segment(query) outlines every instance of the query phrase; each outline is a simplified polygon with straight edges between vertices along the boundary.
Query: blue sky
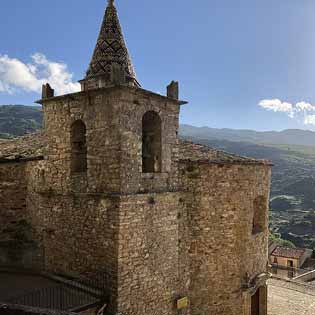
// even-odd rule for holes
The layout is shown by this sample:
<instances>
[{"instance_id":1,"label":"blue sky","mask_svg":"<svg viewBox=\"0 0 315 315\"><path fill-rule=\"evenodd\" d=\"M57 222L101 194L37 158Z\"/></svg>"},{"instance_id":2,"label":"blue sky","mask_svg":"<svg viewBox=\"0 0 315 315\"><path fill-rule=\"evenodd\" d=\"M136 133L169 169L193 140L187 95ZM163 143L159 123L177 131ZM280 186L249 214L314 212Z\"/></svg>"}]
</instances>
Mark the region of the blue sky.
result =
<instances>
[{"instance_id":1,"label":"blue sky","mask_svg":"<svg viewBox=\"0 0 315 315\"><path fill-rule=\"evenodd\" d=\"M315 52L315 0L200 0L196 1L180 0L161 0L157 1L139 0L115 0L127 43L139 80L144 88L164 94L168 83L172 80L180 80L181 98L190 102L182 108L181 122L201 126L266 130L280 130L290 128L315 129ZM57 69L57 74L69 83L66 89L59 88L63 93L71 89L76 81L83 78L92 54L107 1L103 0L57 0L51 1L29 0L1 0L0 5L1 22L0 33L0 104L31 104L40 97L37 92L39 84L30 80L31 88L26 91L24 76L19 76L7 83L9 67L18 64L14 71L35 71L33 67L43 67L37 75L44 78L46 69ZM14 84L14 80L19 80L23 77L24 81ZM297 103L306 105L296 107ZM257 105L263 100L262 106Z\"/></svg>"}]
</instances>

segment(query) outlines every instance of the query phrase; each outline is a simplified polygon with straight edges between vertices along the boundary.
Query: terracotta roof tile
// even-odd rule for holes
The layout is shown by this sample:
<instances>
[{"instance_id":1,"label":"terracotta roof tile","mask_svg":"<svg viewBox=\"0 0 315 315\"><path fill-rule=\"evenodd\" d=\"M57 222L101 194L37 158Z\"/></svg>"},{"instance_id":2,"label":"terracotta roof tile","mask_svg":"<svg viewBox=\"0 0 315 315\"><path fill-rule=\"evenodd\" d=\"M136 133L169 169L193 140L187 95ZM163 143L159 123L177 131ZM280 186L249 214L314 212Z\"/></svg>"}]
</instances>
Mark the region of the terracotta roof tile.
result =
<instances>
[{"instance_id":1,"label":"terracotta roof tile","mask_svg":"<svg viewBox=\"0 0 315 315\"><path fill-rule=\"evenodd\" d=\"M274 250L271 255L273 256L289 258L298 259L302 257L306 251L306 249L296 248L291 248L287 247L277 246Z\"/></svg>"},{"instance_id":2,"label":"terracotta roof tile","mask_svg":"<svg viewBox=\"0 0 315 315\"><path fill-rule=\"evenodd\" d=\"M179 150L180 162L185 162L183 163L192 162L202 164L244 164L248 165L252 164L257 165L271 165L270 161L253 159L232 154L219 150L203 145L181 140L179 142ZM30 159L37 159L43 157L46 144L46 140L43 133L35 133L25 136L10 140L0 140L0 162L6 162Z\"/></svg>"},{"instance_id":3,"label":"terracotta roof tile","mask_svg":"<svg viewBox=\"0 0 315 315\"><path fill-rule=\"evenodd\" d=\"M253 164L268 165L272 165L270 161L266 160L259 160L251 158L240 156L233 154L204 145L191 142L190 141L180 140L179 153L181 163L182 162L195 162L201 164Z\"/></svg>"},{"instance_id":4,"label":"terracotta roof tile","mask_svg":"<svg viewBox=\"0 0 315 315\"><path fill-rule=\"evenodd\" d=\"M45 137L44 137L43 133L34 133L21 137L10 140L0 140L0 162L9 162L23 160L28 160L41 158L43 156L43 152L46 145Z\"/></svg>"}]
</instances>

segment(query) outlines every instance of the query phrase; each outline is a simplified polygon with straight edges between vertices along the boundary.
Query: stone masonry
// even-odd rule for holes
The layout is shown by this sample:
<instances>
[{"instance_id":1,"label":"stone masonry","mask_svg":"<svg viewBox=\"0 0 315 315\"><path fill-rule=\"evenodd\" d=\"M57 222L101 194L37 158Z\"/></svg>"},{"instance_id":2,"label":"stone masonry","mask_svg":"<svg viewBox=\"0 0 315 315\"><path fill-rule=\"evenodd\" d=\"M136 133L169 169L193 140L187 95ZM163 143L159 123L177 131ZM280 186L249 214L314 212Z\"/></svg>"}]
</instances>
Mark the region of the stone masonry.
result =
<instances>
[{"instance_id":1,"label":"stone masonry","mask_svg":"<svg viewBox=\"0 0 315 315\"><path fill-rule=\"evenodd\" d=\"M109 300L109 315L173 315L177 314L206 315L265 315L267 311L266 299L268 224L268 208L270 181L270 163L237 156L203 146L179 140L178 135L180 107L186 103L178 99L178 82L169 85L167 97L140 88L123 37L114 1L109 1L97 46L86 77L81 82L82 92L55 97L51 94L43 93L44 98L38 102L44 107L44 133L31 135L14 140L0 142L0 234L6 231L1 227L23 220L31 227L33 243L44 251L45 270L69 274L102 272L106 275Z\"/></svg>"}]
</instances>

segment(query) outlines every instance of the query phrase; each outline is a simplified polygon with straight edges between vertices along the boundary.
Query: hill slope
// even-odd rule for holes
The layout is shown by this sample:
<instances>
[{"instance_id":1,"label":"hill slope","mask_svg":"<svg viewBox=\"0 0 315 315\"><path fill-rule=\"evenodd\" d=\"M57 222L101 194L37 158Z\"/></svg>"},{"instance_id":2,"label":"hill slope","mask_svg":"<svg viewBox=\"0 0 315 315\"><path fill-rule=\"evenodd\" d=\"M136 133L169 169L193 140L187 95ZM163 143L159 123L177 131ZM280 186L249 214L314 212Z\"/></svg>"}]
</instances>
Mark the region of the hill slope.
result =
<instances>
[{"instance_id":1,"label":"hill slope","mask_svg":"<svg viewBox=\"0 0 315 315\"><path fill-rule=\"evenodd\" d=\"M9 105L2 105L0 108L0 138L8 138L16 136L21 136L27 133L33 132L42 128L42 116L41 108L36 106Z\"/></svg>"}]
</instances>

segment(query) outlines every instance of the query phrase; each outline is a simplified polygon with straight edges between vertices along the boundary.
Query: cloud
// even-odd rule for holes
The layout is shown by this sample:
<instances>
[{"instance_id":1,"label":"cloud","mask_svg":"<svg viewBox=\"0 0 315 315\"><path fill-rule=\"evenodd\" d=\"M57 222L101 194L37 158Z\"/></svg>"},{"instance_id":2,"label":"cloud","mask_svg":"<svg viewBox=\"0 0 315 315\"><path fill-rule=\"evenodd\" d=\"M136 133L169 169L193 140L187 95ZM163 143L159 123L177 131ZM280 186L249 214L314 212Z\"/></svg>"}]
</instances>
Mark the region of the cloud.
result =
<instances>
[{"instance_id":1,"label":"cloud","mask_svg":"<svg viewBox=\"0 0 315 315\"><path fill-rule=\"evenodd\" d=\"M262 100L258 105L268 110L271 110L275 112L290 112L294 109L293 108L292 104L285 102L280 101L282 100L276 99L269 99L271 100L265 99L267 100Z\"/></svg>"},{"instance_id":2,"label":"cloud","mask_svg":"<svg viewBox=\"0 0 315 315\"><path fill-rule=\"evenodd\" d=\"M67 65L63 63L54 62L46 58L45 54L36 53L31 56L31 63L27 64L15 58L11 58L7 55L0 55L0 92L14 94L21 91L41 93L42 85L48 82L56 92L57 95L61 95L70 93L80 91L80 84L76 82L73 82L73 74L69 72Z\"/></svg>"},{"instance_id":3,"label":"cloud","mask_svg":"<svg viewBox=\"0 0 315 315\"><path fill-rule=\"evenodd\" d=\"M291 118L296 120L306 125L315 125L315 106L307 102L303 101L293 104L287 102L283 102L278 99L266 99L261 101L260 101L258 105L263 108L270 111L277 112L281 112L285 114Z\"/></svg>"},{"instance_id":4,"label":"cloud","mask_svg":"<svg viewBox=\"0 0 315 315\"><path fill-rule=\"evenodd\" d=\"M301 102L297 103L295 107L296 109L296 111L315 111L315 106L314 106L309 103L304 102Z\"/></svg>"},{"instance_id":5,"label":"cloud","mask_svg":"<svg viewBox=\"0 0 315 315\"><path fill-rule=\"evenodd\" d=\"M307 125L315 125L315 115L306 115L304 119L304 124Z\"/></svg>"}]
</instances>

